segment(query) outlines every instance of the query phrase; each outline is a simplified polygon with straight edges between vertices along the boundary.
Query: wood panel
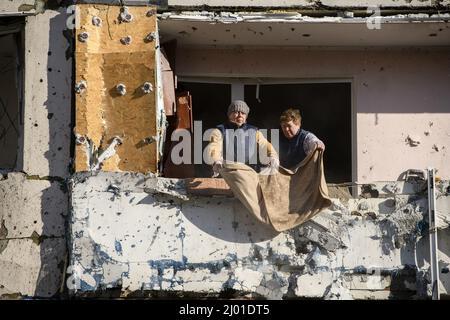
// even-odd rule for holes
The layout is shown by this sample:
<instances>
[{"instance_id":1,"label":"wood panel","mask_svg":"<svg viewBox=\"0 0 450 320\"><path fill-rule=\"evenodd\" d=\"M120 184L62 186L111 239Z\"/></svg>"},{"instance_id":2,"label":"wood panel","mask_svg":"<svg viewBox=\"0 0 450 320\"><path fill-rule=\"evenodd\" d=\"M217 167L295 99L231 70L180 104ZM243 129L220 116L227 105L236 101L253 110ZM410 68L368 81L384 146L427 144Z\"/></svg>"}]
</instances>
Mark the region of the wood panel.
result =
<instances>
[{"instance_id":1,"label":"wood panel","mask_svg":"<svg viewBox=\"0 0 450 320\"><path fill-rule=\"evenodd\" d=\"M133 17L131 22L123 22L119 17L122 8L118 6L79 4L78 7L80 15L80 25L76 32L76 84L82 80L86 81L87 89L76 95L76 122L75 133L91 141L98 156L108 147L116 135L122 139L122 144L116 147L115 155L104 161L100 170L111 171L157 172L158 155L156 142L148 138L157 136L156 119L156 110L155 41L146 40L147 35L156 30L156 15L147 15L155 7L145 6L127 8ZM89 171L89 155L85 144L77 144L75 152L75 171ZM149 93L144 93L141 88L145 82L151 83L154 89ZM115 87L120 83L126 86L126 95L120 95ZM88 35L86 42L80 41L80 35L86 31ZM129 44L123 44L120 40L128 36L132 39ZM96 26L93 22L97 17L102 23Z\"/></svg>"}]
</instances>

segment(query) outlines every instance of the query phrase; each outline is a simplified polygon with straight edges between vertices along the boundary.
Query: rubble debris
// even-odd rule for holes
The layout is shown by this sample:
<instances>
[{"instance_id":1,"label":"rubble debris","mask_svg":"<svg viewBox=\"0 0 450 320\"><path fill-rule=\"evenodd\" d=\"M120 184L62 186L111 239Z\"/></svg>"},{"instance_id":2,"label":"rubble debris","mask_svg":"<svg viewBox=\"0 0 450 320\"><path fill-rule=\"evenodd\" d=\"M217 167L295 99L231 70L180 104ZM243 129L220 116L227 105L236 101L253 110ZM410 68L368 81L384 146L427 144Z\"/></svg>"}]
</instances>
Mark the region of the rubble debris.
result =
<instances>
[{"instance_id":1,"label":"rubble debris","mask_svg":"<svg viewBox=\"0 0 450 320\"><path fill-rule=\"evenodd\" d=\"M394 199L386 199L388 200L384 201L384 205L389 208L392 208L396 206L396 200Z\"/></svg>"},{"instance_id":2,"label":"rubble debris","mask_svg":"<svg viewBox=\"0 0 450 320\"><path fill-rule=\"evenodd\" d=\"M341 201L332 199L332 204L329 209L336 212L332 213L334 214L336 213L339 214L350 214L350 212L346 206L341 203Z\"/></svg>"},{"instance_id":3,"label":"rubble debris","mask_svg":"<svg viewBox=\"0 0 450 320\"><path fill-rule=\"evenodd\" d=\"M393 194L397 193L401 190L400 189L397 183L393 182L387 184L382 188L387 192Z\"/></svg>"},{"instance_id":4,"label":"rubble debris","mask_svg":"<svg viewBox=\"0 0 450 320\"><path fill-rule=\"evenodd\" d=\"M353 198L349 190L349 187L344 186L332 185L328 185L328 189L330 198L335 198L346 204L348 203L349 199Z\"/></svg>"},{"instance_id":5,"label":"rubble debris","mask_svg":"<svg viewBox=\"0 0 450 320\"><path fill-rule=\"evenodd\" d=\"M316 223L312 221L308 221L299 227L294 233L294 237L297 244L295 245L298 247L305 243L312 243L317 245L329 252L334 252L339 248L343 246L342 241L333 235L322 227Z\"/></svg>"},{"instance_id":6,"label":"rubble debris","mask_svg":"<svg viewBox=\"0 0 450 320\"><path fill-rule=\"evenodd\" d=\"M436 211L436 227L438 230L442 230L447 228L450 227L450 212L448 212Z\"/></svg>"},{"instance_id":7,"label":"rubble debris","mask_svg":"<svg viewBox=\"0 0 450 320\"><path fill-rule=\"evenodd\" d=\"M437 152L439 152L439 147L435 144L434 143L432 147L433 149L434 150Z\"/></svg>"},{"instance_id":8,"label":"rubble debris","mask_svg":"<svg viewBox=\"0 0 450 320\"><path fill-rule=\"evenodd\" d=\"M367 212L366 215L371 218L371 219L376 220L378 216L376 212L370 211L371 212Z\"/></svg>"},{"instance_id":9,"label":"rubble debris","mask_svg":"<svg viewBox=\"0 0 450 320\"><path fill-rule=\"evenodd\" d=\"M361 186L361 196L364 198L378 198L379 196L379 192L375 187L375 185L367 184Z\"/></svg>"},{"instance_id":10,"label":"rubble debris","mask_svg":"<svg viewBox=\"0 0 450 320\"><path fill-rule=\"evenodd\" d=\"M118 185L112 184L108 186L107 191L107 192L111 192L112 193L116 196L120 197L120 187L116 186Z\"/></svg>"},{"instance_id":11,"label":"rubble debris","mask_svg":"<svg viewBox=\"0 0 450 320\"><path fill-rule=\"evenodd\" d=\"M360 202L358 205L358 209L364 211L368 210L369 208L368 203L364 201Z\"/></svg>"},{"instance_id":12,"label":"rubble debris","mask_svg":"<svg viewBox=\"0 0 450 320\"><path fill-rule=\"evenodd\" d=\"M422 231L421 224L423 224L424 215L420 208L415 208L412 203L408 203L384 219L380 223L380 228L382 232L382 248L384 253L387 254L395 248L399 249L407 243L414 241L420 236L422 235Z\"/></svg>"},{"instance_id":13,"label":"rubble debris","mask_svg":"<svg viewBox=\"0 0 450 320\"><path fill-rule=\"evenodd\" d=\"M190 200L187 194L185 180L181 179L156 178L156 186L153 188L144 188L144 192L150 194L159 193L164 194L183 200Z\"/></svg>"}]
</instances>

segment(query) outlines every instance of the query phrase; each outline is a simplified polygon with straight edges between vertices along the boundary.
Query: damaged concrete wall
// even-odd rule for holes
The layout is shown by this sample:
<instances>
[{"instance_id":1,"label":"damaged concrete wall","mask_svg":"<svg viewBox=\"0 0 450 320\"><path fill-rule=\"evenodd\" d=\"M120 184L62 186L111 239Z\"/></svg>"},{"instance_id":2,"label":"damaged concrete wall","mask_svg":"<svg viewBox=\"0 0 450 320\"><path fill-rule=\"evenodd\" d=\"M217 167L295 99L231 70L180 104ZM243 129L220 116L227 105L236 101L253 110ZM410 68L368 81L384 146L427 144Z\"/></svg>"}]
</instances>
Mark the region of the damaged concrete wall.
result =
<instances>
[{"instance_id":1,"label":"damaged concrete wall","mask_svg":"<svg viewBox=\"0 0 450 320\"><path fill-rule=\"evenodd\" d=\"M43 1L39 0L10 0L6 1L2 1L0 8L0 15L18 15L31 14L35 13L37 9L41 9L43 6Z\"/></svg>"},{"instance_id":2,"label":"damaged concrete wall","mask_svg":"<svg viewBox=\"0 0 450 320\"><path fill-rule=\"evenodd\" d=\"M15 169L18 158L19 139L22 135L20 122L19 91L19 79L17 70L19 63L18 52L15 33L1 36L0 61L1 70L0 79L0 86L1 90L0 99L0 151L0 168L4 168Z\"/></svg>"},{"instance_id":3,"label":"damaged concrete wall","mask_svg":"<svg viewBox=\"0 0 450 320\"><path fill-rule=\"evenodd\" d=\"M285 48L281 49L246 48L228 49L224 48L216 49L186 47L179 50L177 57L177 72L179 77L187 76L236 77L260 78L291 78L319 80L348 79L352 84L352 96L356 135L353 143L356 168L354 179L361 182L397 180L406 169L424 169L429 166L438 168L437 175L444 179L450 177L450 168L447 164L450 147L450 105L450 93L448 89L450 64L448 49L417 48L365 49L356 50L346 49L329 49L325 50ZM419 141L416 146L408 140L408 136Z\"/></svg>"},{"instance_id":4,"label":"damaged concrete wall","mask_svg":"<svg viewBox=\"0 0 450 320\"><path fill-rule=\"evenodd\" d=\"M65 224L68 208L68 196L64 179L69 176L71 135L71 119L72 53L66 24L68 16L64 8L59 11L48 10L44 13L26 18L25 33L25 72L23 173L10 173L1 178L0 187L0 297L32 296L41 297L49 297L59 294L65 268L66 251Z\"/></svg>"},{"instance_id":5,"label":"damaged concrete wall","mask_svg":"<svg viewBox=\"0 0 450 320\"><path fill-rule=\"evenodd\" d=\"M63 183L31 179L23 173L10 173L0 182L0 297L26 296L47 297L55 296L60 290L65 267L66 251L66 233L65 222L68 210L67 192Z\"/></svg>"},{"instance_id":6,"label":"damaged concrete wall","mask_svg":"<svg viewBox=\"0 0 450 320\"><path fill-rule=\"evenodd\" d=\"M417 7L428 7L436 5L449 6L450 2L446 0L442 1L403 0L398 1L392 0L371 0L361 1L339 0L322 0L318 1L310 0L284 0L280 1L274 0L252 0L248 1L230 0L226 1L222 0L169 0L168 2L169 6L200 6L205 5L213 7L223 7L227 6L232 7L312 7L317 6L334 8L339 7L347 7L364 8L369 6L392 7L408 7L412 8Z\"/></svg>"},{"instance_id":7,"label":"damaged concrete wall","mask_svg":"<svg viewBox=\"0 0 450 320\"><path fill-rule=\"evenodd\" d=\"M59 11L53 11L49 10L42 14L26 17L25 34L25 76L24 117L24 156L23 171L30 175L61 177L67 177L69 173L70 162L71 120L72 64L72 50L68 37L70 33L66 25L69 16L64 8Z\"/></svg>"},{"instance_id":8,"label":"damaged concrete wall","mask_svg":"<svg viewBox=\"0 0 450 320\"><path fill-rule=\"evenodd\" d=\"M120 288L123 296L135 296L143 292L172 292L180 294L221 294L234 291L237 295L249 294L274 299L302 297L337 299L396 298L426 297L428 293L428 272L427 202L425 196L398 193L390 196L382 191L379 198L361 199L333 199L333 206L302 226L280 234L261 225L249 215L237 200L231 197L193 196L186 192L183 180L158 178L137 174L101 173L95 174L78 174L73 178L71 203L73 210L70 222L70 275L68 279L72 293L82 295L110 288ZM448 242L449 232L439 232L441 279L445 292L449 292L448 266L450 262ZM447 204L450 200L446 182L439 185L439 195Z\"/></svg>"}]
</instances>

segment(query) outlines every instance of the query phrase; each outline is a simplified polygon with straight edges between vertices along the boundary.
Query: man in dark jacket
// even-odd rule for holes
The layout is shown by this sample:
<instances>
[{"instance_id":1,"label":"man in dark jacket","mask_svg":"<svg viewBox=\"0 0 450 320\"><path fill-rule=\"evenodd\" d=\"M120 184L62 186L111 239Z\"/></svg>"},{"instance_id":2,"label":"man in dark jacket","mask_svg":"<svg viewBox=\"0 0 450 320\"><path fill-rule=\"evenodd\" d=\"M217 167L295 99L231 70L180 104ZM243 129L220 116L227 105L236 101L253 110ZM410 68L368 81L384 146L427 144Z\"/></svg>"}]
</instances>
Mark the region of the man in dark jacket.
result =
<instances>
[{"instance_id":1,"label":"man in dark jacket","mask_svg":"<svg viewBox=\"0 0 450 320\"><path fill-rule=\"evenodd\" d=\"M317 148L320 150L325 151L325 144L312 133L301 128L301 116L299 110L290 108L282 113L280 117L280 125L283 133L280 137L279 149L280 155L280 165L286 168L291 169L301 162L303 159Z\"/></svg>"}]
</instances>

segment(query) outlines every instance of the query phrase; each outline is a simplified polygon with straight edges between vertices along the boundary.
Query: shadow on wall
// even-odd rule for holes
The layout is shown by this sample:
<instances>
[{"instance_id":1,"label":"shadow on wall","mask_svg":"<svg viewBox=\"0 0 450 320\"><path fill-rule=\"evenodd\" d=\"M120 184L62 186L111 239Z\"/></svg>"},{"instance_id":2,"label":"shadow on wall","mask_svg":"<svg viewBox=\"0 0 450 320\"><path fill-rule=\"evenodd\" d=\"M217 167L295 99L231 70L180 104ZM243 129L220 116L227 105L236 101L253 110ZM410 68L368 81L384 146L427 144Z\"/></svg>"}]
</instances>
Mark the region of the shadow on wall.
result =
<instances>
[{"instance_id":1,"label":"shadow on wall","mask_svg":"<svg viewBox=\"0 0 450 320\"><path fill-rule=\"evenodd\" d=\"M72 107L72 72L73 40L69 37L71 32L66 26L67 17L66 8L61 8L57 14L52 14L49 20L49 47L46 53L47 61L44 60L44 52L40 63L46 65L47 81L47 98L44 105L28 105L34 108L46 108L46 116L48 123L49 146L44 156L48 162L49 177L52 183L49 188L43 190L41 201L41 215L43 226L43 230L39 240L40 246L41 267L36 285L35 296L53 297L58 295L63 288L62 284L66 267L67 253L67 248L65 236L67 228L67 214L69 210L69 193L64 179L68 176L71 156L71 131L73 126L72 119L73 114Z\"/></svg>"}]
</instances>

